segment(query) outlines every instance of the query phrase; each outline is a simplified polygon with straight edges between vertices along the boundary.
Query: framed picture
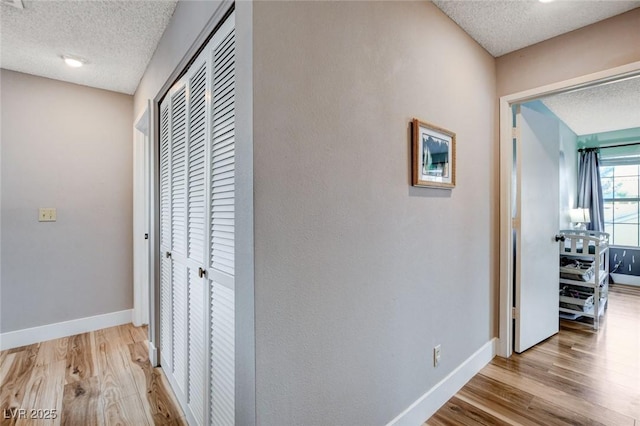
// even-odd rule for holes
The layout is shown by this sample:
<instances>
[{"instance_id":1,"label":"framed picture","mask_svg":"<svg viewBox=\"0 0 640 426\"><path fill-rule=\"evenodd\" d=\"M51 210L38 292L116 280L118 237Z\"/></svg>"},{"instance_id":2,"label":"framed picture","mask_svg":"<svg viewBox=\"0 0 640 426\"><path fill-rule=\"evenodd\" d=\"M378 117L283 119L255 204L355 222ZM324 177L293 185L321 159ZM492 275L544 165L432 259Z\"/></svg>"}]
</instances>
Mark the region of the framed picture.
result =
<instances>
[{"instance_id":1,"label":"framed picture","mask_svg":"<svg viewBox=\"0 0 640 426\"><path fill-rule=\"evenodd\" d=\"M455 188L456 137L455 133L428 123L414 119L412 125L412 186L444 188Z\"/></svg>"}]
</instances>

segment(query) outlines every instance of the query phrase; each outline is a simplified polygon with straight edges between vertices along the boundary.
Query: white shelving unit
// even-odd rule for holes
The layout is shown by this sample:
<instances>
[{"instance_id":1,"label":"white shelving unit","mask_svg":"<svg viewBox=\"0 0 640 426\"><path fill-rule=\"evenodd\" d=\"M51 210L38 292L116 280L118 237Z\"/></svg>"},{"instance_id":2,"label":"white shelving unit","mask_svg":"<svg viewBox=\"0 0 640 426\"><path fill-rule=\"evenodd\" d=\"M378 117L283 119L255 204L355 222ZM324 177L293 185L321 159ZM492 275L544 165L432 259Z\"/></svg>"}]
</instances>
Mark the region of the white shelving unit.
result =
<instances>
[{"instance_id":1,"label":"white shelving unit","mask_svg":"<svg viewBox=\"0 0 640 426\"><path fill-rule=\"evenodd\" d=\"M564 238L560 239L560 257L567 257L584 263L593 265L593 273L585 280L581 279L580 274L576 274L575 279L559 277L560 292L564 287L569 286L578 297L560 296L560 302L578 307L583 306L582 310L569 308L561 306L559 308L561 318L574 320L580 317L588 317L593 319L593 328L598 331L600 320L606 309L608 300L609 270L609 233L580 230L561 230L559 235Z\"/></svg>"}]
</instances>

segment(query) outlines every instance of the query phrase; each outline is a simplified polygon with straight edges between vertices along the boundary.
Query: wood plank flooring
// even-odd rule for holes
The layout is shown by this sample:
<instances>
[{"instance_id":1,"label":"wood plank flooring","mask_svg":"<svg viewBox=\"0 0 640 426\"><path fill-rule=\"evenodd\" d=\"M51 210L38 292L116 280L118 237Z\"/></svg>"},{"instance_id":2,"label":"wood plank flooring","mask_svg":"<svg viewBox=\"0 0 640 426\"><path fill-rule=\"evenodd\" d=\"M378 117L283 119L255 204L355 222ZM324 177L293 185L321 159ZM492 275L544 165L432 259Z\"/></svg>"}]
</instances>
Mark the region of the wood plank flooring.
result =
<instances>
[{"instance_id":1,"label":"wood plank flooring","mask_svg":"<svg viewBox=\"0 0 640 426\"><path fill-rule=\"evenodd\" d=\"M515 354L509 359L496 357L424 424L433 426L444 425L617 425L640 426L640 288L617 285L611 285L608 309L599 331L594 331L588 322L560 321L560 333L521 354Z\"/></svg>"},{"instance_id":2,"label":"wood plank flooring","mask_svg":"<svg viewBox=\"0 0 640 426\"><path fill-rule=\"evenodd\" d=\"M433 426L442 425L617 425L640 426L640 288L611 285L608 312L597 333L587 323L561 321L560 333L522 354L515 354L511 359L495 358L424 424ZM160 368L152 368L147 355L146 330L128 324L0 352L0 425L187 425L176 401ZM52 417L55 409L55 419L29 419L30 414ZM21 409L25 410L26 418L18 418Z\"/></svg>"},{"instance_id":3,"label":"wood plank flooring","mask_svg":"<svg viewBox=\"0 0 640 426\"><path fill-rule=\"evenodd\" d=\"M100 426L121 425L187 425L186 421L160 368L152 368L148 358L146 338L146 328L128 324L4 351L0 352L0 425L96 425Z\"/></svg>"}]
</instances>

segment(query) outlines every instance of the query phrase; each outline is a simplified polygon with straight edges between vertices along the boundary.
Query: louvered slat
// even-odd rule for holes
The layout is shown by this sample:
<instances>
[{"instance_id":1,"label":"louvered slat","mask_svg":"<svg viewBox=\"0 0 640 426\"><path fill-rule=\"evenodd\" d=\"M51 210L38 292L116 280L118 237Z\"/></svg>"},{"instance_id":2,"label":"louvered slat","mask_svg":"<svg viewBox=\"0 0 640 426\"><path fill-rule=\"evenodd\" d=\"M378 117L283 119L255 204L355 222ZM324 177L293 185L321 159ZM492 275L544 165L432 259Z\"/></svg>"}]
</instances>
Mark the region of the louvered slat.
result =
<instances>
[{"instance_id":1,"label":"louvered slat","mask_svg":"<svg viewBox=\"0 0 640 426\"><path fill-rule=\"evenodd\" d=\"M235 90L235 38L233 30L221 43L214 52L213 61L213 74L212 103L213 107L212 126L212 141L211 150L212 154L211 223L212 230L211 247L211 266L230 275L234 275L234 233L235 219L233 215L225 217L220 216L219 212L229 212L228 206L234 206L235 186L235 170L233 160L235 153L235 106L234 102Z\"/></svg>"},{"instance_id":2,"label":"louvered slat","mask_svg":"<svg viewBox=\"0 0 640 426\"><path fill-rule=\"evenodd\" d=\"M188 191L188 257L201 263L204 258L205 208L205 141L206 115L205 111L206 101L206 64L203 64L190 80L189 119L189 157L188 162L189 168Z\"/></svg>"},{"instance_id":3,"label":"louvered slat","mask_svg":"<svg viewBox=\"0 0 640 426\"><path fill-rule=\"evenodd\" d=\"M161 112L160 135L160 216L161 227L160 238L161 244L168 248L170 245L171 220L170 203L170 193L171 189L169 169L169 151L170 147L169 122L169 108L165 106Z\"/></svg>"},{"instance_id":4,"label":"louvered slat","mask_svg":"<svg viewBox=\"0 0 640 426\"><path fill-rule=\"evenodd\" d=\"M214 281L212 286L211 315L211 335L212 339L211 352L211 425L234 425L234 394L235 382L234 377L235 373L234 360L235 349L234 344L234 291Z\"/></svg>"},{"instance_id":5,"label":"louvered slat","mask_svg":"<svg viewBox=\"0 0 640 426\"><path fill-rule=\"evenodd\" d=\"M172 185L171 192L172 242L172 250L184 254L186 253L186 234L185 229L186 209L186 166L185 162L186 158L187 143L186 114L186 88L185 86L171 97L171 123L172 127L171 132L171 181Z\"/></svg>"},{"instance_id":6,"label":"louvered slat","mask_svg":"<svg viewBox=\"0 0 640 426\"><path fill-rule=\"evenodd\" d=\"M206 370L207 350L205 340L205 322L204 324L206 294L203 279L198 276L197 270L191 269L189 273L189 389L188 398L190 407L194 416L199 424L204 424L205 402L205 396L203 387L206 382Z\"/></svg>"},{"instance_id":7,"label":"louvered slat","mask_svg":"<svg viewBox=\"0 0 640 426\"><path fill-rule=\"evenodd\" d=\"M161 257L160 286L161 317L160 324L161 356L161 363L165 371L173 372L172 351L172 301L173 297L172 292L171 267L171 263L170 258Z\"/></svg>"},{"instance_id":8,"label":"louvered slat","mask_svg":"<svg viewBox=\"0 0 640 426\"><path fill-rule=\"evenodd\" d=\"M187 357L186 359L188 341L187 332L187 316L188 312L187 301L187 287L186 266L174 260L172 267L173 289L173 354L174 376L178 385L183 393L186 393L187 365Z\"/></svg>"},{"instance_id":9,"label":"louvered slat","mask_svg":"<svg viewBox=\"0 0 640 426\"><path fill-rule=\"evenodd\" d=\"M169 116L169 107L165 105L161 107L160 120L160 246L163 253L170 250L171 244L171 214L170 205L171 193L170 170L170 139ZM165 371L172 372L173 368L172 351L173 353L172 324L173 319L172 310L173 296L171 270L171 260L162 255L160 262L160 309L160 353L161 357L160 361Z\"/></svg>"}]
</instances>

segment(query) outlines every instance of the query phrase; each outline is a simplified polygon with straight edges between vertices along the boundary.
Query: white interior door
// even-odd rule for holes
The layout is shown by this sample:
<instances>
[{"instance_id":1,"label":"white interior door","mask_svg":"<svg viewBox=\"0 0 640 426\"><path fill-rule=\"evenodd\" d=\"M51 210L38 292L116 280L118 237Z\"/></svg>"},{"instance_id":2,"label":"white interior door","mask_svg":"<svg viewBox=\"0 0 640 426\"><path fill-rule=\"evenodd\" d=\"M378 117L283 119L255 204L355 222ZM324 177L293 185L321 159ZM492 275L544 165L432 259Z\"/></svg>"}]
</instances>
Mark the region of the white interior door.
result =
<instances>
[{"instance_id":1,"label":"white interior door","mask_svg":"<svg viewBox=\"0 0 640 426\"><path fill-rule=\"evenodd\" d=\"M558 282L559 274L559 259L558 244L555 240L559 225L559 130L557 121L553 118L522 105L516 115L517 139L516 145L517 171L516 217L514 229L516 230L516 272L514 302L516 307L514 350L519 353L557 333L559 328L558 306L559 302Z\"/></svg>"}]
</instances>

